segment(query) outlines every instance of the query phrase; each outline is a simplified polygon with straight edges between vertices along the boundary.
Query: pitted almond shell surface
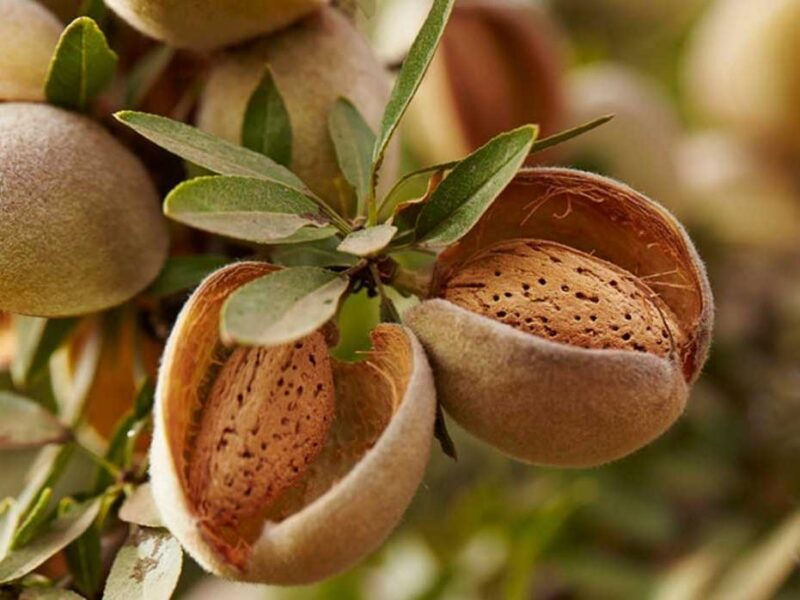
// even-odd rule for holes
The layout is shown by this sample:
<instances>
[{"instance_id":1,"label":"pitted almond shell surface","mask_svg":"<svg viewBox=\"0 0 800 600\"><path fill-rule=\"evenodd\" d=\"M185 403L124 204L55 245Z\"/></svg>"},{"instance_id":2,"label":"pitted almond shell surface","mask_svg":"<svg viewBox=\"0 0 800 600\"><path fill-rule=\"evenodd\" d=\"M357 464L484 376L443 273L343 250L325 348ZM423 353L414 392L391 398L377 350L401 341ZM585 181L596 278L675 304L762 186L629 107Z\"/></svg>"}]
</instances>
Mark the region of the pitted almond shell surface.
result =
<instances>
[{"instance_id":1,"label":"pitted almond shell surface","mask_svg":"<svg viewBox=\"0 0 800 600\"><path fill-rule=\"evenodd\" d=\"M35 0L3 0L0 4L0 101L44 101L45 82L51 58L62 32L63 26L55 16Z\"/></svg>"},{"instance_id":2,"label":"pitted almond shell surface","mask_svg":"<svg viewBox=\"0 0 800 600\"><path fill-rule=\"evenodd\" d=\"M511 269L511 277L477 302L492 306L495 294L510 310L512 321L519 311L522 326L515 327L508 314L490 317L482 305L476 313L443 299L431 299L406 313L406 320L425 346L435 372L440 400L447 411L467 430L511 456L534 464L583 467L606 463L633 452L662 434L683 412L690 384L697 376L708 352L713 316L713 302L703 266L682 227L664 209L628 187L606 178L568 169L524 169L468 235L439 256L431 296L447 296L447 282L477 283L473 261L524 238L534 248L553 243L570 249L558 251L560 269L545 269L541 253L524 252L529 268L519 272L506 251L492 259ZM556 311L524 315L513 294L523 292L519 300L527 309L540 277L550 286L555 275L558 288L541 296L567 310L568 318ZM621 336L613 343L589 344L584 318L608 319L603 336ZM557 318L559 326L554 337L544 328L525 331L525 318ZM629 290L628 299L639 303L638 315L627 301L612 307L613 281ZM655 326L667 324L669 352L660 351ZM600 278L590 285L581 269L596 271ZM608 313L584 309L607 303ZM641 337L641 347L620 345ZM627 323L638 323L637 330L623 330ZM647 299L648 289L658 295ZM568 306L557 302L569 297Z\"/></svg>"},{"instance_id":3,"label":"pitted almond shell surface","mask_svg":"<svg viewBox=\"0 0 800 600\"><path fill-rule=\"evenodd\" d=\"M694 382L706 360L713 326L713 297L704 267L691 240L681 225L665 208L622 183L594 174L566 168L524 168L467 235L439 256L431 296L439 296L439 286L476 253L496 243L512 239L529 239L555 242L575 249L612 264L635 276L655 292L672 312L681 333L680 358L686 381Z\"/></svg>"},{"instance_id":4,"label":"pitted almond shell surface","mask_svg":"<svg viewBox=\"0 0 800 600\"><path fill-rule=\"evenodd\" d=\"M509 325L516 329L554 341L584 348L630 350L668 357L680 343L680 331L670 310L656 294L641 281L625 271L592 256L559 244L537 240L512 240L491 246L468 261L443 284L442 297L463 308Z\"/></svg>"},{"instance_id":5,"label":"pitted almond shell surface","mask_svg":"<svg viewBox=\"0 0 800 600\"><path fill-rule=\"evenodd\" d=\"M280 584L311 583L340 572L376 549L398 522L420 482L429 454L435 409L432 375L420 345L409 331L399 326L381 326L373 333L374 349L366 362L341 364L329 357L323 333L317 332L294 344L275 348L225 348L218 335L219 317L224 300L238 287L277 268L263 263L237 263L210 276L186 303L168 343L158 382L151 467L154 497L166 525L200 564L216 574L244 581Z\"/></svg>"},{"instance_id":6,"label":"pitted almond shell surface","mask_svg":"<svg viewBox=\"0 0 800 600\"><path fill-rule=\"evenodd\" d=\"M218 0L108 0L109 7L131 25L145 34L173 46L198 50L210 50L239 43L257 36L279 30L326 4L327 0Z\"/></svg>"}]
</instances>

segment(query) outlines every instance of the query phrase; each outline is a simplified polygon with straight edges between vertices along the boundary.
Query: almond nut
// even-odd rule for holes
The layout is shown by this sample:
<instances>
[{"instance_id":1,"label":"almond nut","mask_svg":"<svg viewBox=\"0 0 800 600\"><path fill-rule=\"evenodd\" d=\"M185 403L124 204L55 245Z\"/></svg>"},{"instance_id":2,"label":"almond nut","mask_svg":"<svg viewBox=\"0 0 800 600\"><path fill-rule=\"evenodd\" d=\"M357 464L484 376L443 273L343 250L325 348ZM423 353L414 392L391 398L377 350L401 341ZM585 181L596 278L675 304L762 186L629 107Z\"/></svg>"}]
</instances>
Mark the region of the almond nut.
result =
<instances>
[{"instance_id":1,"label":"almond nut","mask_svg":"<svg viewBox=\"0 0 800 600\"><path fill-rule=\"evenodd\" d=\"M0 309L22 314L53 317L92 313L122 303L143 290L157 275L166 258L169 241L165 219L160 211L157 191L140 161L98 124L83 116L44 104L8 103L0 105L0 206L3 218L0 222Z\"/></svg>"},{"instance_id":2,"label":"almond nut","mask_svg":"<svg viewBox=\"0 0 800 600\"><path fill-rule=\"evenodd\" d=\"M345 97L352 101L372 128L377 130L390 92L390 79L363 36L346 17L334 9L324 8L291 28L216 57L201 95L197 119L198 126L205 131L234 143L241 143L241 132L248 101L269 65L290 116L293 139L293 155L290 167L314 192L346 214L342 201L341 184L342 178L328 126L329 113L337 99ZM393 152L387 159L381 179L392 180L398 165Z\"/></svg>"},{"instance_id":3,"label":"almond nut","mask_svg":"<svg viewBox=\"0 0 800 600\"><path fill-rule=\"evenodd\" d=\"M281 29L326 4L329 0L247 0L243 1L195 0L108 0L108 6L131 25L145 34L175 47L199 50L211 50L245 41L254 37Z\"/></svg>"},{"instance_id":4,"label":"almond nut","mask_svg":"<svg viewBox=\"0 0 800 600\"><path fill-rule=\"evenodd\" d=\"M51 58L60 37L63 27L56 17L34 0L4 0L0 5L0 101L44 101L45 82Z\"/></svg>"},{"instance_id":5,"label":"almond nut","mask_svg":"<svg viewBox=\"0 0 800 600\"><path fill-rule=\"evenodd\" d=\"M470 232L438 257L429 300L408 311L404 317L428 350L441 402L452 417L473 434L519 460L538 464L587 467L615 460L638 449L663 433L683 412L690 384L696 379L707 355L713 316L713 301L705 272L689 238L674 218L658 205L633 190L610 179L568 168L523 169Z\"/></svg>"},{"instance_id":6,"label":"almond nut","mask_svg":"<svg viewBox=\"0 0 800 600\"><path fill-rule=\"evenodd\" d=\"M435 412L435 394L430 370L420 345L409 331L399 326L381 326L373 332L374 349L365 362L340 364L329 356L325 334L320 330L295 343L269 348L226 348L219 338L219 315L226 298L240 286L277 268L263 263L238 263L212 274L193 294L182 312L167 344L156 396L154 440L151 455L151 477L155 500L165 524L202 566L216 574L245 581L279 584L312 583L344 570L375 550L399 521L420 482L429 455Z\"/></svg>"}]
</instances>

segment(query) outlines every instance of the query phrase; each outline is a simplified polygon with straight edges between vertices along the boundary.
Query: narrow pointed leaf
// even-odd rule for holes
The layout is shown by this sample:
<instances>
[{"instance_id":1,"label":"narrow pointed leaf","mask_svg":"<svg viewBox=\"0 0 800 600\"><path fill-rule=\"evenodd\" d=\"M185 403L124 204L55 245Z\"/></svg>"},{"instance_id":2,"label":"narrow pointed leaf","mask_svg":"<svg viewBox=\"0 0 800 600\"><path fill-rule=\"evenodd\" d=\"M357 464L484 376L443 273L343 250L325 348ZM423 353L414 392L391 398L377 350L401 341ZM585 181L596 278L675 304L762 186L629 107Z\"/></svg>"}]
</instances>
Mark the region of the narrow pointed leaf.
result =
<instances>
[{"instance_id":1,"label":"narrow pointed leaf","mask_svg":"<svg viewBox=\"0 0 800 600\"><path fill-rule=\"evenodd\" d=\"M84 111L89 103L112 80L117 64L117 55L111 50L103 33L95 22L90 17L80 17L71 23L64 31L56 48L49 70L46 85L46 96L50 103L67 109Z\"/></svg>"},{"instance_id":2,"label":"narrow pointed leaf","mask_svg":"<svg viewBox=\"0 0 800 600\"><path fill-rule=\"evenodd\" d=\"M524 162L536 138L537 130L534 126L526 126L497 137L458 164L449 175L436 189L420 213L416 231L417 239L425 245L446 245L454 242L467 233L477 222L491 204L512 180Z\"/></svg>"},{"instance_id":3,"label":"narrow pointed leaf","mask_svg":"<svg viewBox=\"0 0 800 600\"><path fill-rule=\"evenodd\" d=\"M223 308L221 333L224 340L250 346L275 346L295 341L317 330L334 316L341 298L347 290L348 282L344 277L326 270L312 267L301 267L281 270L248 283L230 296Z\"/></svg>"},{"instance_id":4,"label":"narrow pointed leaf","mask_svg":"<svg viewBox=\"0 0 800 600\"><path fill-rule=\"evenodd\" d=\"M70 431L57 420L55 416L33 401L9 392L0 391L0 450L15 450L37 448L48 444L63 443L70 438Z\"/></svg>"},{"instance_id":5,"label":"narrow pointed leaf","mask_svg":"<svg viewBox=\"0 0 800 600\"><path fill-rule=\"evenodd\" d=\"M373 152L373 183L390 141L429 67L440 41L454 4L454 0L434 0L433 5L405 60L402 68L397 78L383 117L380 130Z\"/></svg>"},{"instance_id":6,"label":"narrow pointed leaf","mask_svg":"<svg viewBox=\"0 0 800 600\"><path fill-rule=\"evenodd\" d=\"M98 513L101 503L100 499L94 499L85 503L76 505L50 523L41 534L28 544L16 550L12 550L0 563L0 584L4 584L21 578L35 569L72 542L85 532L92 524Z\"/></svg>"},{"instance_id":7,"label":"narrow pointed leaf","mask_svg":"<svg viewBox=\"0 0 800 600\"><path fill-rule=\"evenodd\" d=\"M89 598L95 598L102 587L103 570L102 563L102 553L100 531L99 525L96 521L79 537L66 548L64 552L69 570L74 580L75 587L84 595Z\"/></svg>"},{"instance_id":8,"label":"narrow pointed leaf","mask_svg":"<svg viewBox=\"0 0 800 600\"><path fill-rule=\"evenodd\" d=\"M271 250L270 261L275 264L287 267L315 266L320 267L352 267L358 262L358 258L352 255L342 253L337 250L340 240L336 238L328 238L307 243L278 246Z\"/></svg>"},{"instance_id":9,"label":"narrow pointed leaf","mask_svg":"<svg viewBox=\"0 0 800 600\"><path fill-rule=\"evenodd\" d=\"M59 319L46 319L36 317L14 316L14 325L17 337L18 348L11 369L12 377L16 386L24 388L37 379L45 370L53 353L66 341L76 326L79 320L73 318Z\"/></svg>"},{"instance_id":10,"label":"narrow pointed leaf","mask_svg":"<svg viewBox=\"0 0 800 600\"><path fill-rule=\"evenodd\" d=\"M606 115L573 128L536 141L531 149L530 154L534 154L566 142L591 131L607 123L613 119L615 115Z\"/></svg>"},{"instance_id":11,"label":"narrow pointed leaf","mask_svg":"<svg viewBox=\"0 0 800 600\"><path fill-rule=\"evenodd\" d=\"M109 575L103 596L103 600L129 600L133 599L152 600L167 600L172 597L182 569L183 553L179 542L164 529L136 528L131 533L127 541L117 554Z\"/></svg>"},{"instance_id":12,"label":"narrow pointed leaf","mask_svg":"<svg viewBox=\"0 0 800 600\"><path fill-rule=\"evenodd\" d=\"M329 131L334 145L341 170L349 184L355 189L358 200L357 214L363 215L365 211L365 202L369 192L371 172L372 154L375 143L375 135L358 110L347 98L339 98L334 105L329 116Z\"/></svg>"},{"instance_id":13,"label":"narrow pointed leaf","mask_svg":"<svg viewBox=\"0 0 800 600\"><path fill-rule=\"evenodd\" d=\"M281 165L288 167L292 159L292 130L290 116L270 69L267 68L259 84L251 96L247 105L241 133L242 145L249 149L264 155Z\"/></svg>"},{"instance_id":14,"label":"narrow pointed leaf","mask_svg":"<svg viewBox=\"0 0 800 600\"><path fill-rule=\"evenodd\" d=\"M241 240L262 244L293 243L329 237L335 233L335 229L329 226L326 218L321 215L316 204L297 190L277 183L249 177L214 177L198 177L185 182L176 187L165 200L164 211L168 217L185 224L209 232Z\"/></svg>"},{"instance_id":15,"label":"narrow pointed leaf","mask_svg":"<svg viewBox=\"0 0 800 600\"><path fill-rule=\"evenodd\" d=\"M337 248L339 252L350 254L361 257L366 257L379 253L387 247L399 229L391 225L380 225L356 231L347 236Z\"/></svg>"},{"instance_id":16,"label":"narrow pointed leaf","mask_svg":"<svg viewBox=\"0 0 800 600\"><path fill-rule=\"evenodd\" d=\"M14 549L24 546L36 536L46 520L49 510L50 503L52 499L52 488L46 487L42 491L26 517L18 526L11 543L11 547Z\"/></svg>"},{"instance_id":17,"label":"narrow pointed leaf","mask_svg":"<svg viewBox=\"0 0 800 600\"><path fill-rule=\"evenodd\" d=\"M13 498L7 498L0 503L0 564L4 560L11 547L12 541L19 522L19 507L17 501Z\"/></svg>"},{"instance_id":18,"label":"narrow pointed leaf","mask_svg":"<svg viewBox=\"0 0 800 600\"><path fill-rule=\"evenodd\" d=\"M229 261L226 257L219 255L196 255L192 256L178 256L168 259L157 278L150 286L147 291L149 295L157 297L167 296L193 288L197 285L211 273L225 265Z\"/></svg>"},{"instance_id":19,"label":"narrow pointed leaf","mask_svg":"<svg viewBox=\"0 0 800 600\"><path fill-rule=\"evenodd\" d=\"M210 171L223 175L251 177L281 183L304 193L308 193L305 184L289 170L264 155L226 141L204 132L194 127L160 116L131 111L122 111L114 115L118 120L136 131L145 138L178 156Z\"/></svg>"}]
</instances>

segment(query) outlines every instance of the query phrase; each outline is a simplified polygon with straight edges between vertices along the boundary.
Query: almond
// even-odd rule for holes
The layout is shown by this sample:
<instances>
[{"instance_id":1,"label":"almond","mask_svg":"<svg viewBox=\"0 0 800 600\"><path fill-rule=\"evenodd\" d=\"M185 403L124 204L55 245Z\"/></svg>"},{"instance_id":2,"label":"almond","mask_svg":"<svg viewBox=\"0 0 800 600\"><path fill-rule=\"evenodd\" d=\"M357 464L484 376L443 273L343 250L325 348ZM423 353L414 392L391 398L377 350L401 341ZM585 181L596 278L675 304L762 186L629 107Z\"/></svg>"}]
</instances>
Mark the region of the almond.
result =
<instances>
[{"instance_id":1,"label":"almond","mask_svg":"<svg viewBox=\"0 0 800 600\"><path fill-rule=\"evenodd\" d=\"M697 378L708 353L713 319L713 300L705 271L688 236L671 214L650 199L613 180L568 168L524 168L469 232L437 257L429 298L403 316L425 346L435 374L439 398L446 411L467 430L510 456L529 463L577 467L593 466L621 458L655 439L672 425L685 408L690 384Z\"/></svg>"},{"instance_id":2,"label":"almond","mask_svg":"<svg viewBox=\"0 0 800 600\"><path fill-rule=\"evenodd\" d=\"M245 41L254 37L284 28L327 3L328 0L242 0L221 2L217 0L108 0L108 6L131 25L145 34L176 47L198 50L211 50Z\"/></svg>"},{"instance_id":3,"label":"almond","mask_svg":"<svg viewBox=\"0 0 800 600\"><path fill-rule=\"evenodd\" d=\"M204 281L186 304L167 343L156 395L154 439L151 454L151 476L154 499L165 524L199 563L213 573L238 580L286 585L315 582L347 569L377 548L400 520L422 478L430 450L435 412L435 393L429 366L419 343L409 331L399 326L381 326L373 332L374 349L360 363L341 363L329 357L326 331L320 330L295 343L269 348L229 348L222 344L219 333L220 312L227 297L242 285L278 268L267 264L244 262L224 268Z\"/></svg>"},{"instance_id":4,"label":"almond","mask_svg":"<svg viewBox=\"0 0 800 600\"><path fill-rule=\"evenodd\" d=\"M445 284L441 297L467 310L478 313L518 329L550 340L584 348L629 350L650 353L664 357L672 353L673 337L679 335L679 329L670 309L654 292L635 276L607 262L557 243L538 240L515 240L494 245L469 260Z\"/></svg>"},{"instance_id":5,"label":"almond","mask_svg":"<svg viewBox=\"0 0 800 600\"><path fill-rule=\"evenodd\" d=\"M0 5L0 101L44 101L45 82L51 58L60 37L63 27L57 18L35 0L4 0Z\"/></svg>"}]
</instances>

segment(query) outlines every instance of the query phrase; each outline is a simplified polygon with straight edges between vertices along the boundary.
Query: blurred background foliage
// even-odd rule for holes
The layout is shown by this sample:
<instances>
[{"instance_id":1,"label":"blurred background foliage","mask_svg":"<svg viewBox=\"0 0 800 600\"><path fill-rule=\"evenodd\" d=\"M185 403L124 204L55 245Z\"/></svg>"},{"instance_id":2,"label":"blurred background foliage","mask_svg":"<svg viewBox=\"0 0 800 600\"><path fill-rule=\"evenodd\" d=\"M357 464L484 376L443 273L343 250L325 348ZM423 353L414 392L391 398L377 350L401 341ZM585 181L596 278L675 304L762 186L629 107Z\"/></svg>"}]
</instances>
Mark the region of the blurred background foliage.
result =
<instances>
[{"instance_id":1,"label":"blurred background foliage","mask_svg":"<svg viewBox=\"0 0 800 600\"><path fill-rule=\"evenodd\" d=\"M476 86L498 92L465 99L491 112L501 90L526 85L536 107L536 95L556 95L554 114L522 114L526 120L549 121L556 130L609 112L618 115L611 124L547 157L547 162L588 168L620 178L664 203L686 223L707 264L718 306L716 336L711 358L681 421L659 440L629 458L598 469L573 471L529 467L513 463L449 425L460 455L456 463L436 451L423 486L396 536L365 564L322 586L286 590L233 584L205 578L194 565L185 570L178 597L193 600L231 598L275 600L580 599L652 598L667 600L800 598L800 467L800 204L800 156L784 147L703 115L687 77L698 29L714 8L711 0L519 0L535 9L543 21L531 27L527 34L547 36L544 76L522 61L524 46L486 47L487 38L504 45L520 32L494 29L494 38L469 35L452 41L453 57L466 46L512 63L503 73L520 81L494 82L499 70L481 70L485 62L462 61L478 73L461 71L456 57L451 78L478 76ZM377 50L390 66L400 61L429 5L425 0L367 0L342 3L374 39ZM349 299L341 314L338 356L353 358L368 345L368 332L379 317L378 303L362 294ZM16 494L31 456L2 457L0 497ZM432 145L414 140L415 130L406 127L406 169L430 162L435 156L422 156ZM62 481L78 487L89 467L77 459ZM421 110L441 128L445 107L434 104ZM4 364L5 340L0 337L0 371ZM532 83L544 81L553 89L538 89ZM462 91L474 84L466 81L453 87ZM457 136L437 128L436 136Z\"/></svg>"}]
</instances>

